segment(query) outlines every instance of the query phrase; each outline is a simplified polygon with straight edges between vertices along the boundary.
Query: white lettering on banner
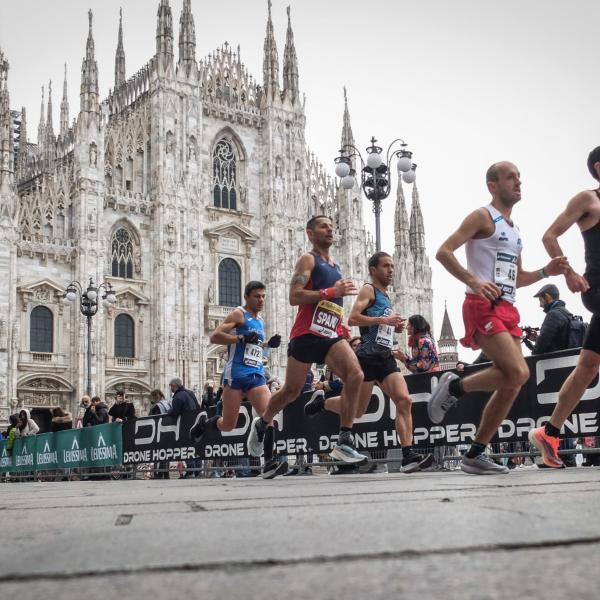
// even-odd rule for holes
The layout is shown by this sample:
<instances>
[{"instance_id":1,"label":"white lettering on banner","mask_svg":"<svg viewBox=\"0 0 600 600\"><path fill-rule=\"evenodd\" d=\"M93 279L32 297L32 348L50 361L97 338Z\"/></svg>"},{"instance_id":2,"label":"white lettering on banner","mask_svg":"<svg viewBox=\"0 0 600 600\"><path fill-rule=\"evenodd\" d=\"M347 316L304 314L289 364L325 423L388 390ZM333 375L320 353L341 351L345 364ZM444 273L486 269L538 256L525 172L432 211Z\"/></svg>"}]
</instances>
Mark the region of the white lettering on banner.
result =
<instances>
[{"instance_id":1,"label":"white lettering on banner","mask_svg":"<svg viewBox=\"0 0 600 600\"><path fill-rule=\"evenodd\" d=\"M385 447L392 446L398 446L399 444L398 436L397 431L394 430L390 431L383 431L383 441Z\"/></svg>"},{"instance_id":2,"label":"white lettering on banner","mask_svg":"<svg viewBox=\"0 0 600 600\"><path fill-rule=\"evenodd\" d=\"M413 404L421 402L429 402L432 392L437 388L438 382L438 376L432 376L430 380L430 392L423 392L419 393L411 394L411 399ZM395 409L393 418L395 418Z\"/></svg>"},{"instance_id":3,"label":"white lettering on banner","mask_svg":"<svg viewBox=\"0 0 600 600\"><path fill-rule=\"evenodd\" d=\"M461 425L439 426L433 426L429 429L425 427L418 427L414 429L413 440L417 443L427 441L429 444L439 440L447 440L449 435L456 441L463 443L473 440L475 436L476 426L470 423L459 424Z\"/></svg>"},{"instance_id":4,"label":"white lettering on banner","mask_svg":"<svg viewBox=\"0 0 600 600\"><path fill-rule=\"evenodd\" d=\"M169 448L155 449L152 451L151 458L152 461L167 461L184 460L196 458L195 447L183 447L181 448Z\"/></svg>"},{"instance_id":5,"label":"white lettering on banner","mask_svg":"<svg viewBox=\"0 0 600 600\"><path fill-rule=\"evenodd\" d=\"M377 386L373 386L372 395L376 397L378 401L377 407L375 412L370 413L366 412L362 417L355 419L354 423L357 424L365 423L378 422L382 417L384 413L385 403L385 398L383 393L381 389Z\"/></svg>"},{"instance_id":6,"label":"white lettering on banner","mask_svg":"<svg viewBox=\"0 0 600 600\"><path fill-rule=\"evenodd\" d=\"M372 448L378 446L377 433L378 432L372 431L368 432L356 433L353 434L356 448Z\"/></svg>"},{"instance_id":7,"label":"white lettering on banner","mask_svg":"<svg viewBox=\"0 0 600 600\"><path fill-rule=\"evenodd\" d=\"M287 454L304 453L308 451L308 441L304 438L300 438L296 439L289 439L277 440L276 445L275 443L276 452L280 454Z\"/></svg>"},{"instance_id":8,"label":"white lettering on banner","mask_svg":"<svg viewBox=\"0 0 600 600\"><path fill-rule=\"evenodd\" d=\"M82 461L87 461L87 448L72 450L63 450L63 463L70 463Z\"/></svg>"},{"instance_id":9,"label":"white lettering on banner","mask_svg":"<svg viewBox=\"0 0 600 600\"><path fill-rule=\"evenodd\" d=\"M136 451L124 452L123 458L124 464L142 462L151 462L151 450L145 450L141 451L137 449Z\"/></svg>"},{"instance_id":10,"label":"white lettering on banner","mask_svg":"<svg viewBox=\"0 0 600 600\"><path fill-rule=\"evenodd\" d=\"M113 459L117 459L118 455L116 445L111 445L113 446L94 447L91 450L91 457L92 461L96 461Z\"/></svg>"},{"instance_id":11,"label":"white lettering on banner","mask_svg":"<svg viewBox=\"0 0 600 600\"><path fill-rule=\"evenodd\" d=\"M539 360L536 364L536 384L539 386L545 380L547 371L571 367L575 367L578 361L579 355L575 354L567 356ZM537 394L538 404L555 404L558 400L558 391L553 392ZM600 378L596 385L592 388L587 389L581 399L582 401L595 400L600 397Z\"/></svg>"},{"instance_id":12,"label":"white lettering on banner","mask_svg":"<svg viewBox=\"0 0 600 600\"><path fill-rule=\"evenodd\" d=\"M229 444L221 444L207 445L205 448L205 458L214 457L244 456L245 452L244 443L240 442L239 443Z\"/></svg>"},{"instance_id":13,"label":"white lettering on banner","mask_svg":"<svg viewBox=\"0 0 600 600\"><path fill-rule=\"evenodd\" d=\"M526 417L517 419L516 425L516 436L521 437L526 436L530 429L537 427L534 419Z\"/></svg>"},{"instance_id":14,"label":"white lettering on banner","mask_svg":"<svg viewBox=\"0 0 600 600\"><path fill-rule=\"evenodd\" d=\"M323 451L331 449L337 442L339 436L336 434L331 436L323 435L319 437L319 451Z\"/></svg>"},{"instance_id":15,"label":"white lettering on banner","mask_svg":"<svg viewBox=\"0 0 600 600\"><path fill-rule=\"evenodd\" d=\"M163 423L163 418L156 419L152 418L140 418L135 421L134 442L135 446L150 444L155 441L159 443L161 439L161 435L173 434L176 442L179 441L180 433L180 428L181 414L173 425L168 425ZM143 429L148 429L150 433L145 437L138 437L138 432ZM207 414L204 412L197 415L196 422L201 414Z\"/></svg>"},{"instance_id":16,"label":"white lettering on banner","mask_svg":"<svg viewBox=\"0 0 600 600\"><path fill-rule=\"evenodd\" d=\"M513 436L515 432L516 428L515 424L509 420L503 420L501 424L498 429L498 436L500 439L505 438L509 438Z\"/></svg>"},{"instance_id":17,"label":"white lettering on banner","mask_svg":"<svg viewBox=\"0 0 600 600\"><path fill-rule=\"evenodd\" d=\"M58 462L58 458L57 451L49 452L37 453L36 461L38 465L41 464L46 464Z\"/></svg>"},{"instance_id":18,"label":"white lettering on banner","mask_svg":"<svg viewBox=\"0 0 600 600\"><path fill-rule=\"evenodd\" d=\"M23 455L17 455L16 458L16 466L33 466L34 462L34 456L33 454L29 454L25 455L21 454Z\"/></svg>"}]
</instances>

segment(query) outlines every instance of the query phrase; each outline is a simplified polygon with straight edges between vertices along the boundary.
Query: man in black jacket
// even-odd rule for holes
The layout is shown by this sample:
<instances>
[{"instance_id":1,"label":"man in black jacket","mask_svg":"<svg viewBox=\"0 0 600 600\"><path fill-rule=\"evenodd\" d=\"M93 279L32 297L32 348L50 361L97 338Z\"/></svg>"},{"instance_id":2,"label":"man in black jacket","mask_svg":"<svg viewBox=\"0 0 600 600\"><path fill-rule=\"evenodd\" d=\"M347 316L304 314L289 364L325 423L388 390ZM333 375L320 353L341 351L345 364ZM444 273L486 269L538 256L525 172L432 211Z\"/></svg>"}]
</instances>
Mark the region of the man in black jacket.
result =
<instances>
[{"instance_id":1,"label":"man in black jacket","mask_svg":"<svg viewBox=\"0 0 600 600\"><path fill-rule=\"evenodd\" d=\"M116 394L115 404L112 405L108 413L112 419L112 422L123 422L135 418L135 408L133 403L127 401L126 396L124 391L118 390Z\"/></svg>"},{"instance_id":2,"label":"man in black jacket","mask_svg":"<svg viewBox=\"0 0 600 600\"><path fill-rule=\"evenodd\" d=\"M198 410L200 406L193 392L183 387L182 379L176 377L171 380L169 384L172 394L171 407L167 414L176 418L184 412Z\"/></svg>"},{"instance_id":3,"label":"man in black jacket","mask_svg":"<svg viewBox=\"0 0 600 600\"><path fill-rule=\"evenodd\" d=\"M524 341L534 355L564 350L569 347L568 341L569 333L568 333L571 316L565 306L565 302L559 299L559 289L554 284L547 284L536 293L534 297L539 299L540 306L546 314L546 316L540 328L539 332L532 331Z\"/></svg>"},{"instance_id":4,"label":"man in black jacket","mask_svg":"<svg viewBox=\"0 0 600 600\"><path fill-rule=\"evenodd\" d=\"M107 405L101 401L100 397L94 396L91 400L91 405L85 414L83 422L85 427L88 426L93 426L108 423L109 419L109 413Z\"/></svg>"},{"instance_id":5,"label":"man in black jacket","mask_svg":"<svg viewBox=\"0 0 600 600\"><path fill-rule=\"evenodd\" d=\"M171 407L166 414L177 419L183 412L194 411L201 408L194 393L184 387L181 379L177 377L171 380L169 385L172 392ZM185 478L197 477L201 476L200 470L202 466L202 460L193 458L185 460L186 468Z\"/></svg>"}]
</instances>

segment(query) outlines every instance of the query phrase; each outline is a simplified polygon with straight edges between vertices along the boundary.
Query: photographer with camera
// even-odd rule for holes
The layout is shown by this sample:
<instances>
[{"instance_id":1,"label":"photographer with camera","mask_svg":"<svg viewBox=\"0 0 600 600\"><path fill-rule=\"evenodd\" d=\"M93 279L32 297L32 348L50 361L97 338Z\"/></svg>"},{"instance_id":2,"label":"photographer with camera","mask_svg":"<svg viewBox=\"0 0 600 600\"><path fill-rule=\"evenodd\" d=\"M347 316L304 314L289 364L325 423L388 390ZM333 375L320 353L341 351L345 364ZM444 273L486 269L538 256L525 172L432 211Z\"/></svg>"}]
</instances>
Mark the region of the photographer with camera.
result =
<instances>
[{"instance_id":1,"label":"photographer with camera","mask_svg":"<svg viewBox=\"0 0 600 600\"><path fill-rule=\"evenodd\" d=\"M566 309L565 302L559 299L559 289L554 284L546 284L533 296L539 299L539 303L546 315L540 328L527 327L523 328L525 333L524 343L531 351L533 355L548 353L581 346L585 332L585 325L582 320L577 318Z\"/></svg>"}]
</instances>

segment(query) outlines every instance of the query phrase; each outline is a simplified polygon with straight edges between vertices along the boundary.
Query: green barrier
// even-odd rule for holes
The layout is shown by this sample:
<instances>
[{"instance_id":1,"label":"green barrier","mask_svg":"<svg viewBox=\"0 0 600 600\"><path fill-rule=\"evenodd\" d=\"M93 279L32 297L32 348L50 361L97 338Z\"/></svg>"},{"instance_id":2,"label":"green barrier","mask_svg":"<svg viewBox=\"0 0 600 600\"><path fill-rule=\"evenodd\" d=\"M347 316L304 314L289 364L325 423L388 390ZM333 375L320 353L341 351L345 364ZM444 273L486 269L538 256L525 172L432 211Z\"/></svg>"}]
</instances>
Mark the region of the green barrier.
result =
<instances>
[{"instance_id":1,"label":"green barrier","mask_svg":"<svg viewBox=\"0 0 600 600\"><path fill-rule=\"evenodd\" d=\"M8 440L0 441L0 472L20 472L62 469L106 467L122 464L123 458L121 424L108 424L80 429L73 429L15 439L12 455L8 452Z\"/></svg>"}]
</instances>

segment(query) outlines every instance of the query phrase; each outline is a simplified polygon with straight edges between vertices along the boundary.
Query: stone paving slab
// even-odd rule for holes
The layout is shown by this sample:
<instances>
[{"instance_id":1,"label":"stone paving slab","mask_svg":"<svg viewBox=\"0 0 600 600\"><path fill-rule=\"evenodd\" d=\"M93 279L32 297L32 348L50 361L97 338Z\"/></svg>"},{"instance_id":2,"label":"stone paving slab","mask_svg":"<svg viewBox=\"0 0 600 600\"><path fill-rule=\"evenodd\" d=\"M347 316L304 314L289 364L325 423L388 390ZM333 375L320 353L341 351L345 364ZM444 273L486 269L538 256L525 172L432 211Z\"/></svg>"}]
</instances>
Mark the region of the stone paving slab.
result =
<instances>
[{"instance_id":1,"label":"stone paving slab","mask_svg":"<svg viewBox=\"0 0 600 600\"><path fill-rule=\"evenodd\" d=\"M149 593L191 593L203 598L264 598L263 583L270 585L269 597L304 598L420 598L507 598L511 597L546 598L543 589L558 593L578 594L577 598L600 598L600 569L596 568L600 547L600 470L579 468L559 471L520 469L505 476L473 477L459 472L280 478L268 482L259 479L18 483L0 484L0 523L8 541L0 547L0 594L4 597L34 598L45 592L46 597L79 598L82 584L90 600L100 579L125 598L146 598ZM540 585L544 576L550 577L551 587Z\"/></svg>"}]
</instances>

